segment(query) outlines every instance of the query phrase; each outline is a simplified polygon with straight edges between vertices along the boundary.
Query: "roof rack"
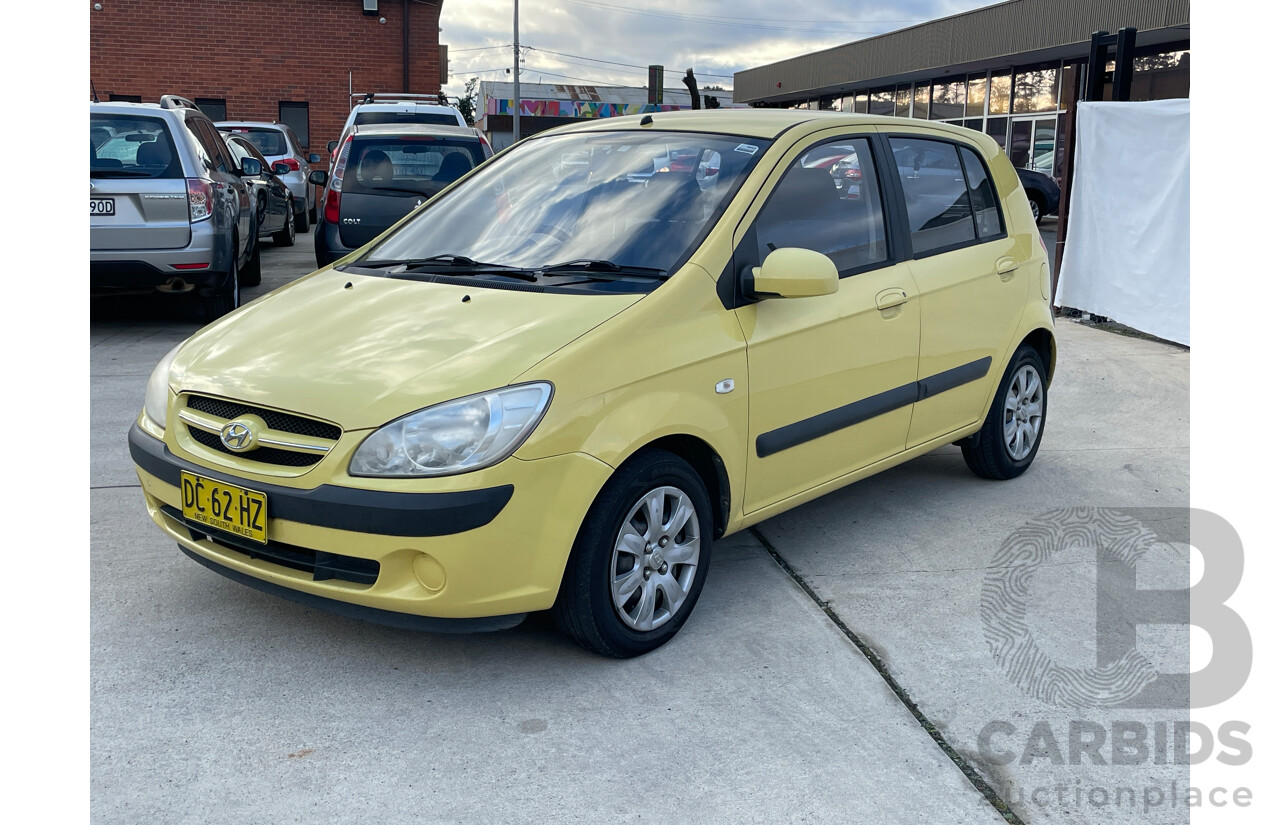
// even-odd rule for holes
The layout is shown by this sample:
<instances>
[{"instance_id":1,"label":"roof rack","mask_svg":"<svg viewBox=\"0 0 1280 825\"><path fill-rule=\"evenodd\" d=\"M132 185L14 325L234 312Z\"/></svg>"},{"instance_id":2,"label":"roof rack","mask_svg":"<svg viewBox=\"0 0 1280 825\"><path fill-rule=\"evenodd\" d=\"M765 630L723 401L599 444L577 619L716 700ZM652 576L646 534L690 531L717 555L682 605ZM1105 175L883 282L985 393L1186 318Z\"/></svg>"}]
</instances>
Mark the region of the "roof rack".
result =
<instances>
[{"instance_id":1,"label":"roof rack","mask_svg":"<svg viewBox=\"0 0 1280 825\"><path fill-rule=\"evenodd\" d=\"M445 93L431 94L387 93L351 93L351 108L361 104L378 103L426 103L444 105L450 105Z\"/></svg>"},{"instance_id":2,"label":"roof rack","mask_svg":"<svg viewBox=\"0 0 1280 825\"><path fill-rule=\"evenodd\" d=\"M175 95L165 95L160 98L160 107L166 109L174 109L181 108L194 109L198 110L199 107L189 99Z\"/></svg>"}]
</instances>

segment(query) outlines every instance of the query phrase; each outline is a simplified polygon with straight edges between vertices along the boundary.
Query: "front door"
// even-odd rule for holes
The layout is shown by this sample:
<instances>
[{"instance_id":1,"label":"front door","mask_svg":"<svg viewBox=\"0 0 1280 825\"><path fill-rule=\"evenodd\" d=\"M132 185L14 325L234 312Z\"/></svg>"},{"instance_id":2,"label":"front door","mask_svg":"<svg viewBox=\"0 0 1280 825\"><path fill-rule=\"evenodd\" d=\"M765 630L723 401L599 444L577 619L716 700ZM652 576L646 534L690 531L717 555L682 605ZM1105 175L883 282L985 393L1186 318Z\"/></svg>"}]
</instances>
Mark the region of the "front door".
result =
<instances>
[{"instance_id":1,"label":"front door","mask_svg":"<svg viewBox=\"0 0 1280 825\"><path fill-rule=\"evenodd\" d=\"M916 288L908 265L891 254L886 228L882 185L867 137L832 136L793 150L763 190L769 196L753 220L749 214L734 251L737 271L760 265L772 250L799 246L830 256L841 275L839 291L831 295L794 299L768 298L736 309L746 338L749 376L749 434L744 509L748 514L903 451L910 422L919 350L920 316Z\"/></svg>"}]
</instances>

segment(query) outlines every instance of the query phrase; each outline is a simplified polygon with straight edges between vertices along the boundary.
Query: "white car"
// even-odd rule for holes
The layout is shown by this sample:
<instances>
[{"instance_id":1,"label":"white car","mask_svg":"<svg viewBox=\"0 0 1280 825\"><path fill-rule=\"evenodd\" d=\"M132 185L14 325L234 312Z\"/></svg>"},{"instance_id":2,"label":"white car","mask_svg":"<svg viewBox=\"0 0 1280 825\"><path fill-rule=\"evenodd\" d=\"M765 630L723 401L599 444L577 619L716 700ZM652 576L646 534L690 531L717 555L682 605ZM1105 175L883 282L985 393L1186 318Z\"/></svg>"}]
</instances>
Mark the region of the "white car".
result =
<instances>
[{"instance_id":1,"label":"white car","mask_svg":"<svg viewBox=\"0 0 1280 825\"><path fill-rule=\"evenodd\" d=\"M316 221L317 200L315 187L307 182L311 170L310 165L322 161L317 153L306 154L297 136L289 126L276 122L243 121L225 122L215 124L221 132L241 135L255 145L268 162L268 168L273 168L277 162L282 162L289 166L289 171L281 177L294 195L294 218L295 232L306 232L311 224Z\"/></svg>"},{"instance_id":2,"label":"white car","mask_svg":"<svg viewBox=\"0 0 1280 825\"><path fill-rule=\"evenodd\" d=\"M355 125L393 124L397 125L420 124L470 127L458 108L444 104L444 95L363 93L351 95L352 107L338 140L329 142L327 146L330 157L330 174L339 147L343 145Z\"/></svg>"}]
</instances>

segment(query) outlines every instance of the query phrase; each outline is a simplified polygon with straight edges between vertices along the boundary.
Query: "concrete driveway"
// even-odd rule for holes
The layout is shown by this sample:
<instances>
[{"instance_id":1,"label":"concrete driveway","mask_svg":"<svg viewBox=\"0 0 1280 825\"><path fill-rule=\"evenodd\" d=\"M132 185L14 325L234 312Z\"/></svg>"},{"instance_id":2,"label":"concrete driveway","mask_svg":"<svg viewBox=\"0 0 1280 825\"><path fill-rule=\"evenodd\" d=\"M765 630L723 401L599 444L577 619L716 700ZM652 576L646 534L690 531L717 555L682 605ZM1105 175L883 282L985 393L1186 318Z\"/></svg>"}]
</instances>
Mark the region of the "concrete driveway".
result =
<instances>
[{"instance_id":1,"label":"concrete driveway","mask_svg":"<svg viewBox=\"0 0 1280 825\"><path fill-rule=\"evenodd\" d=\"M155 361L199 326L198 310L148 302L95 302L91 334L92 821L97 822L824 822L965 823L1010 822L1186 821L1185 808L1143 806L1143 787L1186 781L1186 765L1098 765L1069 746L1073 722L1185 720L1186 711L1121 711L1052 705L1008 677L984 637L983 590L1006 537L1037 515L1066 506L1175 508L1143 514L1152 524L1188 506L1188 356L1184 350L1061 322L1059 371L1051 392L1047 435L1034 468L1021 479L999 484L974 478L950 446L720 542L700 606L675 642L643 658L620 663L591 656L557 635L540 616L507 633L458 637L423 635L341 619L266 596L206 571L183 556L147 519L124 439ZM1091 663L1099 577L1093 553L1070 547L1036 575L1028 621L1043 646L1065 664ZM264 248L264 292L312 270L310 237L289 250ZM1170 543L1149 554L1139 569L1140 586L1186 586L1187 557ZM1185 665L1185 632L1140 635L1141 649ZM1089 789L1132 784L1137 804L1090 804ZM1058 739L1063 758L1055 761L1043 731Z\"/></svg>"}]
</instances>

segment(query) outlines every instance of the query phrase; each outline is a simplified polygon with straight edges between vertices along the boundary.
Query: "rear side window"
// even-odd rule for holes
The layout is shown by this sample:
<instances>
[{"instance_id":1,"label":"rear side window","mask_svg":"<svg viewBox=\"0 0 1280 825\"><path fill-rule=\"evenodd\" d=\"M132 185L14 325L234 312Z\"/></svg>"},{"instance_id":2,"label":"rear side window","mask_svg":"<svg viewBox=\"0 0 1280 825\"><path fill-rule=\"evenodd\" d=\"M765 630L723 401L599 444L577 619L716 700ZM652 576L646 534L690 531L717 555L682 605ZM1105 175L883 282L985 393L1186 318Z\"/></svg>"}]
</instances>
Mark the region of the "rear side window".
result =
<instances>
[{"instance_id":1,"label":"rear side window","mask_svg":"<svg viewBox=\"0 0 1280 825\"><path fill-rule=\"evenodd\" d=\"M356 138L352 143L342 184L343 193L390 194L434 194L462 176L485 160L479 140L456 138L423 137Z\"/></svg>"},{"instance_id":2,"label":"rear side window","mask_svg":"<svg viewBox=\"0 0 1280 825\"><path fill-rule=\"evenodd\" d=\"M181 163L166 123L163 119L128 115L91 114L90 130L91 152L91 177L170 178L183 177Z\"/></svg>"},{"instance_id":3,"label":"rear side window","mask_svg":"<svg viewBox=\"0 0 1280 825\"><path fill-rule=\"evenodd\" d=\"M1000 212L994 190L984 165L976 153L969 148L961 147L960 151L969 190L969 195L974 211L978 235L981 240L988 240L1002 235L1004 231Z\"/></svg>"},{"instance_id":4,"label":"rear side window","mask_svg":"<svg viewBox=\"0 0 1280 825\"><path fill-rule=\"evenodd\" d=\"M219 145L213 134L211 128L205 128L203 121L197 118L188 118L185 122L188 129L196 139L199 152L203 160L207 162L210 168L215 168L224 172L228 171L228 159L224 156L225 148Z\"/></svg>"},{"instance_id":5,"label":"rear side window","mask_svg":"<svg viewBox=\"0 0 1280 825\"><path fill-rule=\"evenodd\" d=\"M355 125L378 124L410 124L449 125L456 126L460 124L457 117L446 114L426 112L362 112L356 114Z\"/></svg>"},{"instance_id":6,"label":"rear side window","mask_svg":"<svg viewBox=\"0 0 1280 825\"><path fill-rule=\"evenodd\" d=\"M275 156L288 155L290 151L286 144L285 135L280 131L272 129L233 127L228 130L231 134L240 135L255 145L264 156Z\"/></svg>"},{"instance_id":7,"label":"rear side window","mask_svg":"<svg viewBox=\"0 0 1280 825\"><path fill-rule=\"evenodd\" d=\"M913 253L918 256L976 241L975 225L966 181L957 147L953 144L940 141L910 138L890 138L890 144L905 198L910 227Z\"/></svg>"},{"instance_id":8,"label":"rear side window","mask_svg":"<svg viewBox=\"0 0 1280 825\"><path fill-rule=\"evenodd\" d=\"M842 275L884 262L888 259L883 208L868 140L857 138L831 141L809 149L793 162L775 188L755 223L759 261L763 260L773 249L788 247L811 249L830 257Z\"/></svg>"}]
</instances>

